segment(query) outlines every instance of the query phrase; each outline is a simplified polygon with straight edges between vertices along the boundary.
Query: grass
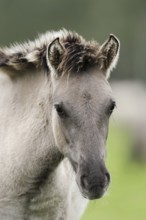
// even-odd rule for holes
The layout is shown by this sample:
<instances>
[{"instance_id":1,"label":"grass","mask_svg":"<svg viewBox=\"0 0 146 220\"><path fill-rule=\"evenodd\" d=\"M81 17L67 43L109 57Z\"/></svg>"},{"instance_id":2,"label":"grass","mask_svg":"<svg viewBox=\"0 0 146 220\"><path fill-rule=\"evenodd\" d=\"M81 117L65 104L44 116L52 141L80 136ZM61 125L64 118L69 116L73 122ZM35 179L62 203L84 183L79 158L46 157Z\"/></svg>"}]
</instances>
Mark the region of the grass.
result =
<instances>
[{"instance_id":1,"label":"grass","mask_svg":"<svg viewBox=\"0 0 146 220\"><path fill-rule=\"evenodd\" d=\"M146 220L146 166L141 164L137 164L130 158L130 154L132 143L132 136L128 130L123 129L119 127L111 126L107 147L107 166L110 171L112 178L111 185L107 193L102 199L90 202L88 207L83 216L81 220L142 220Z\"/></svg>"}]
</instances>

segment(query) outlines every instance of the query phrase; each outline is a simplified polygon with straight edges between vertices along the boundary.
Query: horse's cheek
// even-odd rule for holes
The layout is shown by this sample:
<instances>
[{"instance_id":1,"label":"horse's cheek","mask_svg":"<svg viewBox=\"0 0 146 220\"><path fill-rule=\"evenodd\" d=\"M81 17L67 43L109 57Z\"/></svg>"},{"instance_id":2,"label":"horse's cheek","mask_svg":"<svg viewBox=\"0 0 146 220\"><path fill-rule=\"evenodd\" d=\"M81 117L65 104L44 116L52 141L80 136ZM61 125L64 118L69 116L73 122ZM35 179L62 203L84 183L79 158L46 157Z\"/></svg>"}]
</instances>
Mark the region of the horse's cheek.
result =
<instances>
[{"instance_id":1,"label":"horse's cheek","mask_svg":"<svg viewBox=\"0 0 146 220\"><path fill-rule=\"evenodd\" d=\"M62 131L60 122L58 116L57 117L56 113L53 114L52 122L53 132L56 145L61 153L65 154L66 150L65 148L67 144Z\"/></svg>"}]
</instances>

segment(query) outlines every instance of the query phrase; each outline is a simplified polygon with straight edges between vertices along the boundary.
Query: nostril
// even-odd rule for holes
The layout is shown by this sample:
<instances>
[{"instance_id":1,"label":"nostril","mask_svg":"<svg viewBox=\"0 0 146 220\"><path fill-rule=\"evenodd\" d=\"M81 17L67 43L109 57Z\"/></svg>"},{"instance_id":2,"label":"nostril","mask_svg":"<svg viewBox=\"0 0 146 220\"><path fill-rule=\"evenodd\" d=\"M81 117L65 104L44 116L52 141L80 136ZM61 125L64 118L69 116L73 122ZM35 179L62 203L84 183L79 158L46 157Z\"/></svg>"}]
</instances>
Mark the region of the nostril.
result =
<instances>
[{"instance_id":1,"label":"nostril","mask_svg":"<svg viewBox=\"0 0 146 220\"><path fill-rule=\"evenodd\" d=\"M110 181L110 175L107 171L105 174L107 181L108 184Z\"/></svg>"},{"instance_id":2,"label":"nostril","mask_svg":"<svg viewBox=\"0 0 146 220\"><path fill-rule=\"evenodd\" d=\"M83 188L87 188L88 187L87 176L86 175L82 175L80 179L80 183Z\"/></svg>"}]
</instances>

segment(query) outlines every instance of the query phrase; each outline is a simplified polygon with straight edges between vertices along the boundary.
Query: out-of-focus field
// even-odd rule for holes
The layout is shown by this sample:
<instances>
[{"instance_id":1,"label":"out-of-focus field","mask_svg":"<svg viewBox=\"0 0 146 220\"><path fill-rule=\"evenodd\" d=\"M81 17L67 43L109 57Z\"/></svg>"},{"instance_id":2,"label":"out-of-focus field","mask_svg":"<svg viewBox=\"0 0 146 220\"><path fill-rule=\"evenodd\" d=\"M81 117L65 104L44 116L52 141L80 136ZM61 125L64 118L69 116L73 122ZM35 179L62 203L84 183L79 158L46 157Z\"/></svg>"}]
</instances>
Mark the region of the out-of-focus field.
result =
<instances>
[{"instance_id":1,"label":"out-of-focus field","mask_svg":"<svg viewBox=\"0 0 146 220\"><path fill-rule=\"evenodd\" d=\"M111 184L109 189L107 193L104 197L99 200L91 201L88 207L81 220L142 220L146 220L146 165L142 164L138 164L132 160L131 155L131 147L133 144L133 138L131 133L127 129L123 129L115 124L117 123L114 121L110 129L109 134L107 145L107 167L109 168L111 175Z\"/></svg>"}]
</instances>

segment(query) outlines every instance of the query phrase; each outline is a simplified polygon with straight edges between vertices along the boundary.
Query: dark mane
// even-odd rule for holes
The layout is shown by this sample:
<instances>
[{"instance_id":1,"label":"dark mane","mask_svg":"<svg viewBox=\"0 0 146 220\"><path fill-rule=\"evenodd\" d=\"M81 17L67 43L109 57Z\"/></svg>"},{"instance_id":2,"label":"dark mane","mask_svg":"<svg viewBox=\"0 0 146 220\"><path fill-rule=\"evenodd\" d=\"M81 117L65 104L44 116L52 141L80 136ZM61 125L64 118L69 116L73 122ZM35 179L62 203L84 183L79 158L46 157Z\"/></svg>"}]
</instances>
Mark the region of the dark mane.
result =
<instances>
[{"instance_id":1,"label":"dark mane","mask_svg":"<svg viewBox=\"0 0 146 220\"><path fill-rule=\"evenodd\" d=\"M64 55L61 63L60 64L58 68L59 72L79 72L86 71L88 68L96 66L98 64L98 60L99 46L96 42L89 42L85 41L82 37L76 34L70 34L72 35L68 35L63 41L64 46L66 50L66 54Z\"/></svg>"},{"instance_id":2,"label":"dark mane","mask_svg":"<svg viewBox=\"0 0 146 220\"><path fill-rule=\"evenodd\" d=\"M88 42L84 40L81 36L74 32L70 32L65 30L62 30L58 32L49 32L41 36L37 39L35 41L31 41L23 44L19 44L6 48L0 49L0 67L8 69L8 70L23 71L33 68L34 69L42 69L47 70L46 57L46 52L48 44L57 37L59 37L60 41L63 45L66 50L66 52L62 59L61 63L58 67L58 71L62 73L69 72L74 71L72 72L86 71L88 68L93 67L98 64L99 49L99 45L95 42Z\"/></svg>"}]
</instances>

